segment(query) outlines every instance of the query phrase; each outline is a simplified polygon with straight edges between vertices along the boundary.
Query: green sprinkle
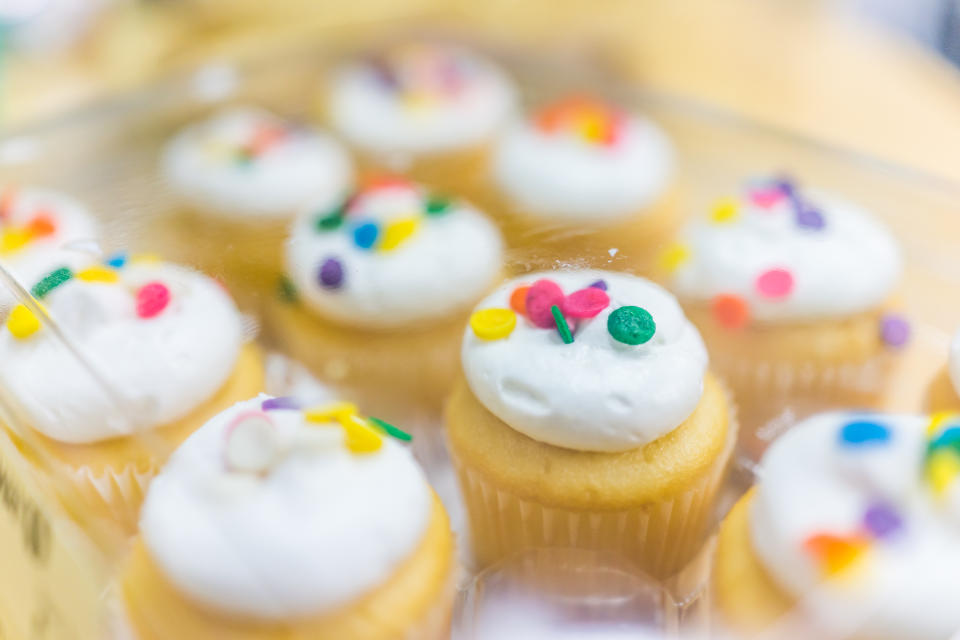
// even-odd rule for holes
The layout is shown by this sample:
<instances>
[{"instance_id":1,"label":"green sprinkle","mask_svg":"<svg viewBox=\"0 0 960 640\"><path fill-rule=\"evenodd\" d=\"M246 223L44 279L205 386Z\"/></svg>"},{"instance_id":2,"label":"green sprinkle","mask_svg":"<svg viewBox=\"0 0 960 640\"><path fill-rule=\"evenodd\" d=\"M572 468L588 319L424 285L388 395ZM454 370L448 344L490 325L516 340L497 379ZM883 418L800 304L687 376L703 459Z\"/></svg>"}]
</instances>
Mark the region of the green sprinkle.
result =
<instances>
[{"instance_id":1,"label":"green sprinkle","mask_svg":"<svg viewBox=\"0 0 960 640\"><path fill-rule=\"evenodd\" d=\"M344 202L333 211L325 215L322 215L317 218L315 224L317 231L324 232L334 231L339 228L343 224L345 216L346 202Z\"/></svg>"},{"instance_id":2,"label":"green sprinkle","mask_svg":"<svg viewBox=\"0 0 960 640\"><path fill-rule=\"evenodd\" d=\"M400 429L381 419L373 417L369 417L368 420L377 427L384 431L388 435L401 441L408 442L412 441L413 437L408 433Z\"/></svg>"},{"instance_id":3,"label":"green sprinkle","mask_svg":"<svg viewBox=\"0 0 960 640\"><path fill-rule=\"evenodd\" d=\"M555 321L558 331L564 344L570 344L574 342L574 338L567 322L560 309L557 305L551 305L551 312Z\"/></svg>"},{"instance_id":4,"label":"green sprinkle","mask_svg":"<svg viewBox=\"0 0 960 640\"><path fill-rule=\"evenodd\" d=\"M452 205L450 199L440 196L430 196L427 201L425 208L427 215L436 216L446 214Z\"/></svg>"},{"instance_id":5,"label":"green sprinkle","mask_svg":"<svg viewBox=\"0 0 960 640\"><path fill-rule=\"evenodd\" d=\"M625 306L617 309L608 316L607 327L609 333L616 340L627 345L639 345L648 342L656 332L656 325L650 313L644 309L636 306Z\"/></svg>"},{"instance_id":6,"label":"green sprinkle","mask_svg":"<svg viewBox=\"0 0 960 640\"><path fill-rule=\"evenodd\" d=\"M285 276L281 276L278 281L278 294L281 300L290 303L298 302L298 295L297 291L291 280Z\"/></svg>"},{"instance_id":7,"label":"green sprinkle","mask_svg":"<svg viewBox=\"0 0 960 640\"><path fill-rule=\"evenodd\" d=\"M36 298L41 299L59 286L71 279L73 274L68 267L61 267L52 272L39 281L31 290L31 294Z\"/></svg>"}]
</instances>

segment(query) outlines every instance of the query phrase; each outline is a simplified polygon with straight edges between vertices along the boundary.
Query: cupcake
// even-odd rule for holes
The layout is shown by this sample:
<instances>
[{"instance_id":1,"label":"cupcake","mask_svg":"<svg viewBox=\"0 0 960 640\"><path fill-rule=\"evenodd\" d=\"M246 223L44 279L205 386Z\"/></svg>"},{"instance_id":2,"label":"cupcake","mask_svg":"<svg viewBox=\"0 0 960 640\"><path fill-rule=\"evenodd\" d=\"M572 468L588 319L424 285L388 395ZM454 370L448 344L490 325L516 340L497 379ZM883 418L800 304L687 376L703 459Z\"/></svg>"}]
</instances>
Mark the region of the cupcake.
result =
<instances>
[{"instance_id":1,"label":"cupcake","mask_svg":"<svg viewBox=\"0 0 960 640\"><path fill-rule=\"evenodd\" d=\"M185 268L158 262L139 262L116 255L104 264L92 264L76 271L62 266L35 283L30 290L38 306L17 305L10 313L0 334L0 385L16 402L22 428L16 434L27 451L57 481L73 484L88 504L83 507L91 514L132 527L147 483L173 448L215 413L262 389L263 377L259 354L253 346L245 346L240 317L231 299L216 282Z\"/></svg>"},{"instance_id":2,"label":"cupcake","mask_svg":"<svg viewBox=\"0 0 960 640\"><path fill-rule=\"evenodd\" d=\"M310 367L320 378L360 397L363 404L395 419L409 409L437 411L456 374L460 336L471 306L491 289L500 277L502 254L500 237L494 225L475 209L462 202L441 198L403 179L384 178L367 185L344 202L327 211L311 208L296 221L286 247L287 280L279 298L267 313L273 339L284 351Z\"/></svg>"},{"instance_id":3,"label":"cupcake","mask_svg":"<svg viewBox=\"0 0 960 640\"><path fill-rule=\"evenodd\" d=\"M957 415L932 421L925 417L844 411L818 414L801 422L772 445L763 458L760 484L738 502L722 524L717 548L713 587L717 606L725 625L750 636L763 629L763 637L846 638L897 640L946 640L960 628L960 612L955 603L960 584L960 427Z\"/></svg>"},{"instance_id":4,"label":"cupcake","mask_svg":"<svg viewBox=\"0 0 960 640\"><path fill-rule=\"evenodd\" d=\"M892 235L864 209L823 192L802 190L788 179L751 181L739 196L718 200L706 217L692 222L681 233L679 242L662 254L662 266L672 289L705 339L714 368L732 385L746 422L759 423L785 406L871 405L882 395L893 352L909 339L909 325L900 314L895 295L902 273L901 253Z\"/></svg>"},{"instance_id":5,"label":"cupcake","mask_svg":"<svg viewBox=\"0 0 960 640\"><path fill-rule=\"evenodd\" d=\"M162 159L162 170L167 183L188 211L180 220L179 235L189 239L190 254L186 258L199 261L207 271L232 277L242 285L265 280L273 282L280 270L282 241L287 227L298 212L309 203L331 208L350 187L352 168L347 152L328 135L284 120L262 109L246 107L230 107L182 130L166 146Z\"/></svg>"},{"instance_id":6,"label":"cupcake","mask_svg":"<svg viewBox=\"0 0 960 640\"><path fill-rule=\"evenodd\" d=\"M76 267L90 260L80 245L85 241L95 242L99 236L99 226L85 207L67 196L47 188L0 186L0 266L5 268L23 285L28 286L62 264ZM0 310L7 310L16 301L5 285L0 287ZM71 244L76 245L76 250L70 250Z\"/></svg>"},{"instance_id":7,"label":"cupcake","mask_svg":"<svg viewBox=\"0 0 960 640\"><path fill-rule=\"evenodd\" d=\"M731 404L719 380L708 371L706 351L698 333L670 294L651 282L630 275L594 270L537 273L506 283L478 305L465 332L461 356L464 376L458 381L446 409L447 436L466 502L475 559L483 567L516 551L533 547L577 547L621 553L658 578L667 578L684 566L699 548L737 433Z\"/></svg>"},{"instance_id":8,"label":"cupcake","mask_svg":"<svg viewBox=\"0 0 960 640\"><path fill-rule=\"evenodd\" d=\"M651 259L669 243L678 224L677 194L673 146L664 131L652 121L598 99L576 96L563 99L541 109L527 120L513 124L502 135L493 154L489 183L478 198L502 223L509 246L521 250L518 257L525 269L554 267L558 262L597 267L615 266L639 272L650 271Z\"/></svg>"},{"instance_id":9,"label":"cupcake","mask_svg":"<svg viewBox=\"0 0 960 640\"><path fill-rule=\"evenodd\" d=\"M478 176L487 160L490 145L495 135L513 111L515 100L513 85L504 73L491 62L461 47L434 43L404 43L391 46L373 55L348 63L335 72L327 91L325 108L333 127L361 153L361 166L402 172L433 187L452 193L460 193Z\"/></svg>"},{"instance_id":10,"label":"cupcake","mask_svg":"<svg viewBox=\"0 0 960 640\"><path fill-rule=\"evenodd\" d=\"M125 613L136 640L170 640L318 638L441 640L448 637L455 576L454 545L446 513L410 453L386 433L405 438L403 432L379 420L362 418L346 402L300 410L295 400L263 396L237 404L210 420L178 449L150 487L143 509L139 536L119 582Z\"/></svg>"},{"instance_id":11,"label":"cupcake","mask_svg":"<svg viewBox=\"0 0 960 640\"><path fill-rule=\"evenodd\" d=\"M960 411L960 329L955 334L950 346L948 364L935 378L929 390L927 402L930 410L935 412L948 411Z\"/></svg>"}]
</instances>

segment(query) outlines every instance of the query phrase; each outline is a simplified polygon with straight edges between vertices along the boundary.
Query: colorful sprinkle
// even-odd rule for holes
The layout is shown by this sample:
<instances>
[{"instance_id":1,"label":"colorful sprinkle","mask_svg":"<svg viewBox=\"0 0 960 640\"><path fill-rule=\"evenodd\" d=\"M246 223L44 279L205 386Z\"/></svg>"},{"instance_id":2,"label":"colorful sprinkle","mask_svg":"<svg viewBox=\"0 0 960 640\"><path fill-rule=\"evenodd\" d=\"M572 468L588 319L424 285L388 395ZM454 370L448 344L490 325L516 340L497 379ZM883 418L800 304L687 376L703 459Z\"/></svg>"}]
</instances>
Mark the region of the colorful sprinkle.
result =
<instances>
[{"instance_id":1,"label":"colorful sprinkle","mask_svg":"<svg viewBox=\"0 0 960 640\"><path fill-rule=\"evenodd\" d=\"M344 270L341 262L335 258L330 257L324 260L318 271L318 280L323 288L330 289L338 289L343 285L344 277Z\"/></svg>"},{"instance_id":2,"label":"colorful sprinkle","mask_svg":"<svg viewBox=\"0 0 960 640\"><path fill-rule=\"evenodd\" d=\"M826 575L835 575L851 567L861 556L867 547L867 541L857 536L839 536L828 534L816 534L807 539L804 543L804 548L818 559L822 569Z\"/></svg>"},{"instance_id":3,"label":"colorful sprinkle","mask_svg":"<svg viewBox=\"0 0 960 640\"><path fill-rule=\"evenodd\" d=\"M374 417L369 417L368 421L388 435L400 441L409 442L413 440L413 436L397 427L381 419Z\"/></svg>"},{"instance_id":4,"label":"colorful sprinkle","mask_svg":"<svg viewBox=\"0 0 960 640\"><path fill-rule=\"evenodd\" d=\"M526 315L535 326L542 328L553 328L556 324L551 310L553 306L562 304L564 295L560 286L551 280L542 279L535 282L528 290L525 302Z\"/></svg>"},{"instance_id":5,"label":"colorful sprinkle","mask_svg":"<svg viewBox=\"0 0 960 640\"><path fill-rule=\"evenodd\" d=\"M278 278L277 290L278 295L281 300L292 304L298 300L298 294L295 286L292 281L285 275Z\"/></svg>"},{"instance_id":6,"label":"colorful sprinkle","mask_svg":"<svg viewBox=\"0 0 960 640\"><path fill-rule=\"evenodd\" d=\"M430 196L427 200L425 207L426 214L432 216L437 216L445 214L449 212L452 205L451 201L447 198L439 196Z\"/></svg>"},{"instance_id":7,"label":"colorful sprinkle","mask_svg":"<svg viewBox=\"0 0 960 640\"><path fill-rule=\"evenodd\" d=\"M490 308L477 311L472 314L469 321L470 326L477 337L483 340L496 340L508 337L515 328L517 320L513 310L500 308Z\"/></svg>"},{"instance_id":8,"label":"colorful sprinkle","mask_svg":"<svg viewBox=\"0 0 960 640\"><path fill-rule=\"evenodd\" d=\"M750 318L750 312L748 303L742 298L734 294L721 294L714 297L711 303L711 310L716 321L723 327L727 329L738 329L748 325Z\"/></svg>"},{"instance_id":9,"label":"colorful sprinkle","mask_svg":"<svg viewBox=\"0 0 960 640\"><path fill-rule=\"evenodd\" d=\"M264 400L261 404L262 411L281 410L296 410L302 408L300 403L295 397L272 397Z\"/></svg>"},{"instance_id":10,"label":"colorful sprinkle","mask_svg":"<svg viewBox=\"0 0 960 640\"><path fill-rule=\"evenodd\" d=\"M936 495L943 495L960 474L960 457L955 450L948 448L942 448L931 453L927 458L925 471L927 479Z\"/></svg>"},{"instance_id":11,"label":"colorful sprinkle","mask_svg":"<svg viewBox=\"0 0 960 640\"><path fill-rule=\"evenodd\" d=\"M415 233L419 225L419 219L415 217L411 217L398 220L392 222L385 228L383 236L379 246L379 250L384 251L390 251L395 249L401 245L405 240Z\"/></svg>"},{"instance_id":12,"label":"colorful sprinkle","mask_svg":"<svg viewBox=\"0 0 960 640\"><path fill-rule=\"evenodd\" d=\"M608 295L604 290L593 287L587 287L587 288L577 291L565 297L562 304L563 315L578 319L587 318L593 318L610 305L610 299Z\"/></svg>"},{"instance_id":13,"label":"colorful sprinkle","mask_svg":"<svg viewBox=\"0 0 960 640\"><path fill-rule=\"evenodd\" d=\"M716 224L727 224L735 221L739 216L739 206L736 199L731 197L727 197L719 200L713 206L710 216L710 221Z\"/></svg>"},{"instance_id":14,"label":"colorful sprinkle","mask_svg":"<svg viewBox=\"0 0 960 640\"><path fill-rule=\"evenodd\" d=\"M343 209L341 209L333 213L316 218L315 223L316 230L322 232L329 232L334 231L342 226L344 219Z\"/></svg>"},{"instance_id":15,"label":"colorful sprinkle","mask_svg":"<svg viewBox=\"0 0 960 640\"><path fill-rule=\"evenodd\" d=\"M353 453L359 454L372 453L377 451L383 446L383 441L379 433L372 427L355 414L348 418L341 420L341 424L346 433L346 446Z\"/></svg>"},{"instance_id":16,"label":"colorful sprinkle","mask_svg":"<svg viewBox=\"0 0 960 640\"><path fill-rule=\"evenodd\" d=\"M559 334L564 344L570 344L574 342L574 338L570 328L564 315L559 306L555 305L552 305L550 310Z\"/></svg>"},{"instance_id":17,"label":"colorful sprinkle","mask_svg":"<svg viewBox=\"0 0 960 640\"><path fill-rule=\"evenodd\" d=\"M5 253L10 253L21 249L29 243L32 237L28 230L20 228L11 228L3 231L0 235L0 252Z\"/></svg>"},{"instance_id":18,"label":"colorful sprinkle","mask_svg":"<svg viewBox=\"0 0 960 640\"><path fill-rule=\"evenodd\" d=\"M784 193L778 189L759 189L751 191L749 196L752 203L761 208L768 209L773 207L785 198Z\"/></svg>"},{"instance_id":19,"label":"colorful sprinkle","mask_svg":"<svg viewBox=\"0 0 960 640\"><path fill-rule=\"evenodd\" d=\"M41 299L55 289L71 279L73 274L67 267L62 267L53 271L38 282L31 290L31 294L36 298Z\"/></svg>"},{"instance_id":20,"label":"colorful sprinkle","mask_svg":"<svg viewBox=\"0 0 960 640\"><path fill-rule=\"evenodd\" d=\"M860 420L850 422L844 425L839 431L838 436L840 444L850 446L856 446L882 444L887 442L891 439L892 434L888 428L875 422Z\"/></svg>"},{"instance_id":21,"label":"colorful sprinkle","mask_svg":"<svg viewBox=\"0 0 960 640\"><path fill-rule=\"evenodd\" d=\"M960 456L960 426L951 426L941 431L929 444L928 447L930 451L934 451L945 448L951 448Z\"/></svg>"},{"instance_id":22,"label":"colorful sprinkle","mask_svg":"<svg viewBox=\"0 0 960 640\"><path fill-rule=\"evenodd\" d=\"M899 314L890 313L884 315L880 321L880 335L882 340L887 346L895 348L903 347L909 342L911 334L911 328L909 323L906 318Z\"/></svg>"},{"instance_id":23,"label":"colorful sprinkle","mask_svg":"<svg viewBox=\"0 0 960 640\"><path fill-rule=\"evenodd\" d=\"M940 411L933 413L930 417L930 421L927 427L926 433L928 437L933 436L938 431L947 423L960 416L955 411Z\"/></svg>"},{"instance_id":24,"label":"colorful sprinkle","mask_svg":"<svg viewBox=\"0 0 960 640\"><path fill-rule=\"evenodd\" d=\"M0 220L5 220L11 215L16 197L16 190L11 187L5 187L0 193Z\"/></svg>"},{"instance_id":25,"label":"colorful sprinkle","mask_svg":"<svg viewBox=\"0 0 960 640\"><path fill-rule=\"evenodd\" d=\"M26 230L33 237L47 237L52 235L56 232L57 226L53 216L48 213L42 212L36 214L27 225Z\"/></svg>"},{"instance_id":26,"label":"colorful sprinkle","mask_svg":"<svg viewBox=\"0 0 960 640\"><path fill-rule=\"evenodd\" d=\"M692 254L688 246L681 244L676 244L666 249L660 256L659 260L660 268L669 273L673 273L683 265L688 262Z\"/></svg>"},{"instance_id":27,"label":"colorful sprinkle","mask_svg":"<svg viewBox=\"0 0 960 640\"><path fill-rule=\"evenodd\" d=\"M615 310L608 316L607 327L608 331L613 338L619 342L630 345L638 345L646 343L655 335L656 325L650 313L641 307L633 306L624 306Z\"/></svg>"},{"instance_id":28,"label":"colorful sprinkle","mask_svg":"<svg viewBox=\"0 0 960 640\"><path fill-rule=\"evenodd\" d=\"M799 227L812 230L822 230L825 226L825 220L821 212L817 209L805 203L799 202L795 204L795 222Z\"/></svg>"},{"instance_id":29,"label":"colorful sprinkle","mask_svg":"<svg viewBox=\"0 0 960 640\"><path fill-rule=\"evenodd\" d=\"M610 146L617 143L622 134L625 118L620 111L596 99L585 96L571 96L542 109L535 117L535 123L538 128L546 133L571 132L590 143Z\"/></svg>"},{"instance_id":30,"label":"colorful sprinkle","mask_svg":"<svg viewBox=\"0 0 960 640\"><path fill-rule=\"evenodd\" d=\"M521 315L526 315L526 298L529 291L530 287L525 284L514 289L510 296L509 305L517 313Z\"/></svg>"},{"instance_id":31,"label":"colorful sprinkle","mask_svg":"<svg viewBox=\"0 0 960 640\"><path fill-rule=\"evenodd\" d=\"M350 417L358 414L358 410L355 404L347 402L338 402L330 404L311 408L304 411L304 416L307 421L317 423L328 423L334 421L342 421Z\"/></svg>"},{"instance_id":32,"label":"colorful sprinkle","mask_svg":"<svg viewBox=\"0 0 960 640\"><path fill-rule=\"evenodd\" d=\"M136 294L136 312L139 318L147 319L155 317L161 313L169 304L171 297L170 291L168 287L162 283L158 282L152 282L145 285L138 290Z\"/></svg>"},{"instance_id":33,"label":"colorful sprinkle","mask_svg":"<svg viewBox=\"0 0 960 640\"><path fill-rule=\"evenodd\" d=\"M379 229L375 223L369 222L357 226L354 230L353 234L354 238L354 243L359 247L363 249L371 249L376 242L379 233Z\"/></svg>"},{"instance_id":34,"label":"colorful sprinkle","mask_svg":"<svg viewBox=\"0 0 960 640\"><path fill-rule=\"evenodd\" d=\"M268 415L260 411L250 411L237 416L228 426L225 432L224 460L229 470L247 473L262 474L269 470L279 456L280 444L277 429Z\"/></svg>"},{"instance_id":35,"label":"colorful sprinkle","mask_svg":"<svg viewBox=\"0 0 960 640\"><path fill-rule=\"evenodd\" d=\"M20 303L12 309L6 320L6 326L12 335L16 338L22 340L31 336L39 330L41 326L40 320L36 316L30 309Z\"/></svg>"},{"instance_id":36,"label":"colorful sprinkle","mask_svg":"<svg viewBox=\"0 0 960 640\"><path fill-rule=\"evenodd\" d=\"M587 285L591 288L595 288L604 291L608 291L608 286L605 280L601 279Z\"/></svg>"},{"instance_id":37,"label":"colorful sprinkle","mask_svg":"<svg viewBox=\"0 0 960 640\"><path fill-rule=\"evenodd\" d=\"M76 277L81 280L88 282L115 283L119 281L119 274L114 270L103 266L96 265L86 268L76 273Z\"/></svg>"},{"instance_id":38,"label":"colorful sprinkle","mask_svg":"<svg viewBox=\"0 0 960 640\"><path fill-rule=\"evenodd\" d=\"M119 269L125 266L128 260L128 255L124 252L121 252L114 254L105 261L105 264L108 266Z\"/></svg>"},{"instance_id":39,"label":"colorful sprinkle","mask_svg":"<svg viewBox=\"0 0 960 640\"><path fill-rule=\"evenodd\" d=\"M876 538L887 538L899 532L903 527L903 520L899 513L891 506L883 502L877 502L869 506L865 513L864 517L863 526L870 534Z\"/></svg>"},{"instance_id":40,"label":"colorful sprinkle","mask_svg":"<svg viewBox=\"0 0 960 640\"><path fill-rule=\"evenodd\" d=\"M763 272L757 279L755 283L755 287L758 293L765 298L776 299L780 299L789 295L792 291L794 287L794 280L792 274L785 269L779 268L775 268Z\"/></svg>"}]
</instances>

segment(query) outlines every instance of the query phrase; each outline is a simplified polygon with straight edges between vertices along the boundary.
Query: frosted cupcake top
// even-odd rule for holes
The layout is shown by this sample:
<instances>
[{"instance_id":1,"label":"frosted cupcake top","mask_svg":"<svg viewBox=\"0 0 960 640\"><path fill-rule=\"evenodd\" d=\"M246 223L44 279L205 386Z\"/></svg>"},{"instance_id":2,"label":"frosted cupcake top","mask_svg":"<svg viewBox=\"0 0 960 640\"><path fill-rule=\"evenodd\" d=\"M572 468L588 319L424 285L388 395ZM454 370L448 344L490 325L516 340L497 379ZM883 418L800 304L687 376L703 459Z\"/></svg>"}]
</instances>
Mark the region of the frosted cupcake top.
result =
<instances>
[{"instance_id":1,"label":"frosted cupcake top","mask_svg":"<svg viewBox=\"0 0 960 640\"><path fill-rule=\"evenodd\" d=\"M469 322L462 348L462 362L467 381L474 395L487 409L517 431L545 443L585 451L623 451L641 446L670 432L688 418L700 400L708 357L700 336L671 295L648 280L624 274L593 270L534 273L508 282L481 302Z\"/></svg>"},{"instance_id":2,"label":"frosted cupcake top","mask_svg":"<svg viewBox=\"0 0 960 640\"><path fill-rule=\"evenodd\" d=\"M516 205L537 216L564 222L611 222L641 213L665 191L674 174L673 148L665 133L650 121L593 98L573 97L545 107L529 120L515 123L501 137L493 157L493 172L497 185Z\"/></svg>"},{"instance_id":3,"label":"frosted cupcake top","mask_svg":"<svg viewBox=\"0 0 960 640\"><path fill-rule=\"evenodd\" d=\"M83 241L96 241L99 236L99 228L89 211L76 201L58 192L41 188L0 185L0 262L23 284L29 285L52 269L65 263L71 266L78 266L90 260L87 254L82 251L59 250L64 246ZM12 300L12 296L5 286L0 285L0 306L7 307Z\"/></svg>"},{"instance_id":4,"label":"frosted cupcake top","mask_svg":"<svg viewBox=\"0 0 960 640\"><path fill-rule=\"evenodd\" d=\"M948 368L949 377L957 394L960 395L960 329L955 334L951 343L949 355Z\"/></svg>"},{"instance_id":5,"label":"frosted cupcake top","mask_svg":"<svg viewBox=\"0 0 960 640\"><path fill-rule=\"evenodd\" d=\"M19 399L31 426L52 439L70 443L92 443L163 425L185 416L212 396L232 373L242 344L241 317L228 295L215 281L185 268L155 261L129 261L121 254L102 264L93 264L78 270L60 266L35 283L30 291L57 325L50 327L23 305L16 306L8 316L0 335L0 383ZM77 360L75 353L58 338L60 332L91 365L94 375ZM113 390L105 392L101 380Z\"/></svg>"},{"instance_id":6,"label":"frosted cupcake top","mask_svg":"<svg viewBox=\"0 0 960 640\"><path fill-rule=\"evenodd\" d=\"M201 604L226 614L267 621L283 621L323 614L342 606L385 583L420 544L430 520L432 496L424 477L409 451L386 434L409 440L405 433L383 422L359 416L354 406L344 403L301 409L295 399L261 396L227 409L198 430L176 451L162 472L153 480L141 513L140 532L154 563L179 591Z\"/></svg>"},{"instance_id":7,"label":"frosted cupcake top","mask_svg":"<svg viewBox=\"0 0 960 640\"><path fill-rule=\"evenodd\" d=\"M844 638L856 631L856 637L921 640L949 638L960 626L960 610L956 605L960 578L960 415L941 415L932 419L918 416L836 412L810 417L776 440L763 459L762 474L750 516L751 545L773 580L798 600L798 605L821 625Z\"/></svg>"},{"instance_id":8,"label":"frosted cupcake top","mask_svg":"<svg viewBox=\"0 0 960 640\"><path fill-rule=\"evenodd\" d=\"M354 145L376 153L424 154L450 151L481 144L488 140L503 123L513 109L515 99L512 83L493 63L456 46L418 43L397 45L380 53L347 65L334 76L329 97L329 111L335 128Z\"/></svg>"},{"instance_id":9,"label":"frosted cupcake top","mask_svg":"<svg viewBox=\"0 0 960 640\"><path fill-rule=\"evenodd\" d=\"M310 201L333 203L348 189L351 179L351 164L346 152L331 137L311 129L296 126L262 109L246 107L232 107L217 113L204 121L188 126L175 136L165 149L162 160L164 175L175 191L192 206L210 215L253 222L288 218Z\"/></svg>"},{"instance_id":10,"label":"frosted cupcake top","mask_svg":"<svg viewBox=\"0 0 960 640\"><path fill-rule=\"evenodd\" d=\"M303 303L316 314L352 327L383 329L415 326L418 322L443 318L460 309L468 308L492 286L500 271L503 245L498 231L487 218L467 204L436 195L400 178L383 178L369 183L366 187L332 208L311 208L297 219L285 250L289 277Z\"/></svg>"},{"instance_id":11,"label":"frosted cupcake top","mask_svg":"<svg viewBox=\"0 0 960 640\"><path fill-rule=\"evenodd\" d=\"M672 288L683 300L710 303L720 321L737 327L752 320L766 323L789 322L842 317L877 308L893 293L903 271L899 249L891 233L860 207L824 193L804 190L787 179L765 179L750 182L738 196L718 200L706 218L692 222L682 234L680 242L663 254L663 266L672 272Z\"/></svg>"}]
</instances>

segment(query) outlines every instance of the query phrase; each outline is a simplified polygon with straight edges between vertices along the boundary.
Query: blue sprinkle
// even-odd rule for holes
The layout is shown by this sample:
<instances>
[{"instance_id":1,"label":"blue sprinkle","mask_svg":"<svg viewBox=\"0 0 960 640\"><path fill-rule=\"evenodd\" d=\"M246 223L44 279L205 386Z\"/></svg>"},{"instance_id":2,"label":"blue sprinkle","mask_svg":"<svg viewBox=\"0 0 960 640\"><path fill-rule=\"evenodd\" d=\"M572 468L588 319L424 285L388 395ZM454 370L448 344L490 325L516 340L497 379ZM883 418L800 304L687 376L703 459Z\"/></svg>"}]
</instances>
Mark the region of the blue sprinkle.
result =
<instances>
[{"instance_id":1,"label":"blue sprinkle","mask_svg":"<svg viewBox=\"0 0 960 640\"><path fill-rule=\"evenodd\" d=\"M588 288L596 288L605 291L609 288L605 280L600 279L590 284Z\"/></svg>"},{"instance_id":2,"label":"blue sprinkle","mask_svg":"<svg viewBox=\"0 0 960 640\"><path fill-rule=\"evenodd\" d=\"M842 427L839 433L840 444L857 446L868 444L879 444L887 442L891 439L891 431L886 427L877 423L866 421L854 421L848 423Z\"/></svg>"},{"instance_id":3,"label":"blue sprinkle","mask_svg":"<svg viewBox=\"0 0 960 640\"><path fill-rule=\"evenodd\" d=\"M359 225L354 230L354 241L357 246L364 249L370 249L375 243L379 234L379 229L375 223L370 222Z\"/></svg>"},{"instance_id":4,"label":"blue sprinkle","mask_svg":"<svg viewBox=\"0 0 960 640\"><path fill-rule=\"evenodd\" d=\"M960 451L960 426L951 426L940 433L929 445L929 450L934 450L947 447L953 448Z\"/></svg>"},{"instance_id":5,"label":"blue sprinkle","mask_svg":"<svg viewBox=\"0 0 960 640\"><path fill-rule=\"evenodd\" d=\"M128 255L124 252L119 252L109 257L105 262L106 265L118 269L124 267L128 260Z\"/></svg>"}]
</instances>

